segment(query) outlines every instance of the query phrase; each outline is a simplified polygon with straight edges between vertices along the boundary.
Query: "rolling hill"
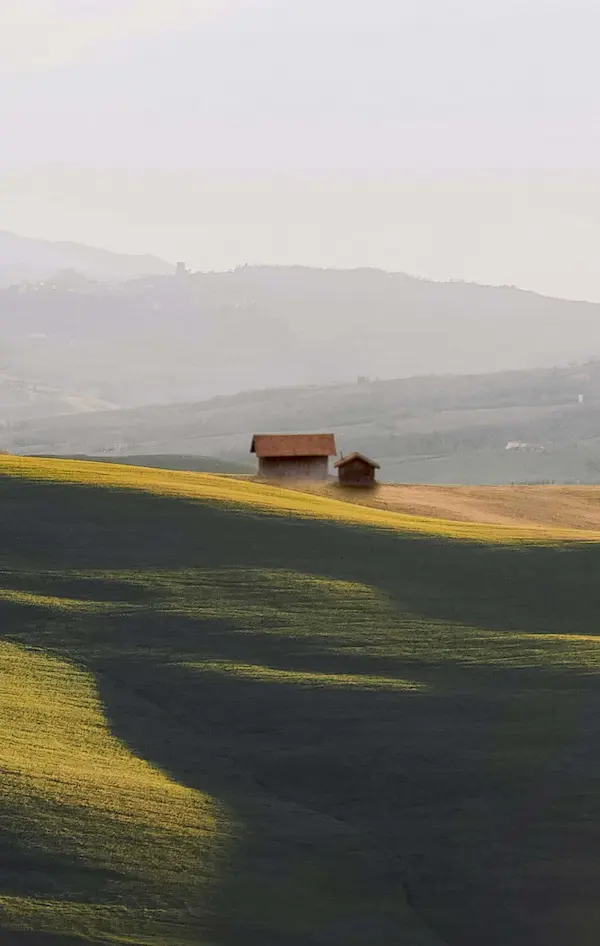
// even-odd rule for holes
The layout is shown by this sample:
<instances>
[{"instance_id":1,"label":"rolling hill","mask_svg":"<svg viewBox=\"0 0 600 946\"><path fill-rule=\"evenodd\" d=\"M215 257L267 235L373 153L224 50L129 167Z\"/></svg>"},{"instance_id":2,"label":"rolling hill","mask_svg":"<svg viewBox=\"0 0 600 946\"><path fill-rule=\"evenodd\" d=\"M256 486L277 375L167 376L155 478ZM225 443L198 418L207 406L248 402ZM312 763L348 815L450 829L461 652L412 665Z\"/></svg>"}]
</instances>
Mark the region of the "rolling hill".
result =
<instances>
[{"instance_id":1,"label":"rolling hill","mask_svg":"<svg viewBox=\"0 0 600 946\"><path fill-rule=\"evenodd\" d=\"M441 520L260 485L236 478L82 462L2 457L0 461L0 619L0 779L0 939L16 946L79 946L86 943L146 946L397 946L533 946L593 946L600 923L598 756L598 637L600 533L543 523L515 524Z\"/></svg>"},{"instance_id":2,"label":"rolling hill","mask_svg":"<svg viewBox=\"0 0 600 946\"><path fill-rule=\"evenodd\" d=\"M39 240L0 230L0 286L8 286L21 283L36 283L51 279L62 271L72 271L91 280L119 281L153 275L169 275L173 270L173 266L151 255L133 255L121 254L76 243Z\"/></svg>"},{"instance_id":3,"label":"rolling hill","mask_svg":"<svg viewBox=\"0 0 600 946\"><path fill-rule=\"evenodd\" d=\"M380 461L383 482L502 484L533 482L600 483L600 361L573 367L467 376L420 377L387 381L257 391L195 403L187 403L13 422L0 431L0 446L17 453L109 456L158 455L211 456L247 466L252 434L258 431L289 432L322 430L335 432L338 449L348 453L356 449Z\"/></svg>"},{"instance_id":4,"label":"rolling hill","mask_svg":"<svg viewBox=\"0 0 600 946\"><path fill-rule=\"evenodd\" d=\"M433 375L459 375L560 366L600 357L600 305L548 298L516 289L424 281L404 274L369 270L317 270L304 267L242 267L232 272L159 275L130 280L134 268L162 269L142 260L132 263L120 282L94 283L68 272L40 286L16 286L0 291L0 367L12 376L125 407L195 401L252 389L353 384L357 378L388 379Z\"/></svg>"}]
</instances>

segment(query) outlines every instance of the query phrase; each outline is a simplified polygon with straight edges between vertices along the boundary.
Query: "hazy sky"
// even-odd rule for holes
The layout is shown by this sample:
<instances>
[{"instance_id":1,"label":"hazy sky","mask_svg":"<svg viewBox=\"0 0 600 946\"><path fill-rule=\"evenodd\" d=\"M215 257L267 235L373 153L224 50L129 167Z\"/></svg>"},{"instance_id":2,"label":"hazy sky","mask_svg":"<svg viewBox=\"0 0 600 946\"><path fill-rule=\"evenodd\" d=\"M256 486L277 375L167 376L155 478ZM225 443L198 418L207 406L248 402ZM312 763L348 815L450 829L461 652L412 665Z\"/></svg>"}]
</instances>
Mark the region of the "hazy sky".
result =
<instances>
[{"instance_id":1,"label":"hazy sky","mask_svg":"<svg viewBox=\"0 0 600 946\"><path fill-rule=\"evenodd\" d=\"M64 0L0 0L0 226L34 236L67 238L188 260L195 268L224 268L243 262L303 262L327 265L377 265L429 275L519 284L565 295L600 299L600 271L594 253L600 238L600 62L600 4L593 0Z\"/></svg>"}]
</instances>

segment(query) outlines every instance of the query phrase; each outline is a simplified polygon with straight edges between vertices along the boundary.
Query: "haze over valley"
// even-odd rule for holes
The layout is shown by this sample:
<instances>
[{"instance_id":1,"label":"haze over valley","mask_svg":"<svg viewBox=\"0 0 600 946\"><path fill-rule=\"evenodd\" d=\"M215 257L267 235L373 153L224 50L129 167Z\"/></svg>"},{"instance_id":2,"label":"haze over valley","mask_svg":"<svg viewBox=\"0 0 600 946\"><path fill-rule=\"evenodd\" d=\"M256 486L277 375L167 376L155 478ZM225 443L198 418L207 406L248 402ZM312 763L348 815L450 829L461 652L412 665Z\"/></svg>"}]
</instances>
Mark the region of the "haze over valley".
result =
<instances>
[{"instance_id":1,"label":"haze over valley","mask_svg":"<svg viewBox=\"0 0 600 946\"><path fill-rule=\"evenodd\" d=\"M434 282L376 270L322 270L305 267L243 267L224 273L196 273L147 257L131 258L69 245L60 249L66 267L43 279L34 278L0 289L0 374L1 446L12 451L60 454L213 456L242 467L248 464L248 442L253 430L333 429L343 450L359 449L380 459L386 479L430 482L597 481L600 474L599 403L600 305L552 299L516 289ZM56 260L56 246L35 241L35 265L50 268ZM4 239L17 260L20 247L32 251L29 241ZM139 269L135 278L121 278L131 267ZM508 453L510 443L524 445Z\"/></svg>"}]
</instances>

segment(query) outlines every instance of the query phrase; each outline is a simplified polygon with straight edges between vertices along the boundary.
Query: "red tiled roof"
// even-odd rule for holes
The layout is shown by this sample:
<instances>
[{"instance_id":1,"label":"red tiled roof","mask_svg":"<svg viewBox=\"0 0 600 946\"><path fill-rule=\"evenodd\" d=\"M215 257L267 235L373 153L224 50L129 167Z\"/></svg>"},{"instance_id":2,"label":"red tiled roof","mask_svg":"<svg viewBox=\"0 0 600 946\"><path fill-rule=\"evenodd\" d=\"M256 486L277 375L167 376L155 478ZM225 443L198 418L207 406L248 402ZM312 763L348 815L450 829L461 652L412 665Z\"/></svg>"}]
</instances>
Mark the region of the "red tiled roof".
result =
<instances>
[{"instance_id":1,"label":"red tiled roof","mask_svg":"<svg viewBox=\"0 0 600 946\"><path fill-rule=\"evenodd\" d=\"M357 452L355 452L343 458L334 464L334 468L339 468L357 459L359 459L375 469L380 469L380 464Z\"/></svg>"},{"instance_id":2,"label":"red tiled roof","mask_svg":"<svg viewBox=\"0 0 600 946\"><path fill-rule=\"evenodd\" d=\"M334 434L256 434L253 438L250 452L255 453L259 458L317 456L327 457L337 455Z\"/></svg>"}]
</instances>

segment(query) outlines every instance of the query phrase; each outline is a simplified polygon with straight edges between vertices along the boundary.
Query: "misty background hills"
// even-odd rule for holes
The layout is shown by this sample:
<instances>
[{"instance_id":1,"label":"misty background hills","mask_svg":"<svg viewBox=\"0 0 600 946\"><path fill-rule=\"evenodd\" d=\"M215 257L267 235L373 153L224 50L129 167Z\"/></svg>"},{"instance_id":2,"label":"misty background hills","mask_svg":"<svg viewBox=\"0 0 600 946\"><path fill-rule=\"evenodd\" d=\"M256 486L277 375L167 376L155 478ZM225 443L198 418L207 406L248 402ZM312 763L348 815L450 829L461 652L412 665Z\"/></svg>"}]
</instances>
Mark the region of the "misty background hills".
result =
<instances>
[{"instance_id":1,"label":"misty background hills","mask_svg":"<svg viewBox=\"0 0 600 946\"><path fill-rule=\"evenodd\" d=\"M353 382L359 377L386 379L439 374L465 374L563 365L600 357L600 305L552 299L515 289L486 287L460 283L437 283L375 270L334 271L303 268L243 267L231 272L147 276L126 280L99 281L71 271L57 273L49 280L27 285L17 284L0 291L0 396L10 389L11 404L0 403L11 419L18 419L20 402L31 417L31 400L38 415L109 406L120 407L198 400L254 389ZM44 410L44 389L49 389L48 410ZM17 384L23 385L19 401Z\"/></svg>"},{"instance_id":2,"label":"misty background hills","mask_svg":"<svg viewBox=\"0 0 600 946\"><path fill-rule=\"evenodd\" d=\"M242 267L227 273L192 273L147 256L129 257L70 244L49 244L0 233L0 270L32 266L29 277L0 289L0 447L22 453L199 456L247 466L249 438L253 431L334 430L341 450L360 450L380 460L384 479L431 482L600 481L600 304L553 299L516 289L434 282L376 270L321 270L304 267ZM30 276L37 265L51 275Z\"/></svg>"},{"instance_id":3,"label":"misty background hills","mask_svg":"<svg viewBox=\"0 0 600 946\"><path fill-rule=\"evenodd\" d=\"M426 377L323 387L319 386L250 392L196 403L167 405L30 420L6 426L0 433L0 446L18 453L102 456L109 458L165 455L160 465L170 465L166 456L191 458L208 456L249 469L255 466L249 450L252 432L334 431L340 452L359 450L381 462L381 478L386 481L439 483L600 482L600 361L577 367L469 376Z\"/></svg>"},{"instance_id":4,"label":"misty background hills","mask_svg":"<svg viewBox=\"0 0 600 946\"><path fill-rule=\"evenodd\" d=\"M15 284L50 280L62 271L72 271L90 279L105 280L124 280L146 275L160 274L165 275L172 273L174 266L151 255L125 255L72 242L55 242L28 238L0 229L0 288Z\"/></svg>"}]
</instances>

